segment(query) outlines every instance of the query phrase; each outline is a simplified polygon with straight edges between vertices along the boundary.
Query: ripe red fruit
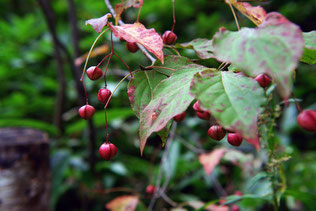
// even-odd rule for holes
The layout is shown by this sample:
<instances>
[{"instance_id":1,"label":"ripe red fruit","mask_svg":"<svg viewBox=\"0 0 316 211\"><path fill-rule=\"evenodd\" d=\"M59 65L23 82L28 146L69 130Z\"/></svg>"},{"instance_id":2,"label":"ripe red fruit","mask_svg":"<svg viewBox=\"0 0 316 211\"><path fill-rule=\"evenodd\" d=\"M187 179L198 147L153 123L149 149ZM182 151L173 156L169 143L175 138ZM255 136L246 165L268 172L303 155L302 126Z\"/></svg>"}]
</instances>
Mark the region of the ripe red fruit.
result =
<instances>
[{"instance_id":1,"label":"ripe red fruit","mask_svg":"<svg viewBox=\"0 0 316 211\"><path fill-rule=\"evenodd\" d=\"M193 106L193 109L196 111L203 111L200 106L200 105L199 101L196 101Z\"/></svg>"},{"instance_id":2,"label":"ripe red fruit","mask_svg":"<svg viewBox=\"0 0 316 211\"><path fill-rule=\"evenodd\" d=\"M255 79L259 84L262 88L266 88L271 82L271 78L265 74L259 74L259 75L255 77Z\"/></svg>"},{"instance_id":3,"label":"ripe red fruit","mask_svg":"<svg viewBox=\"0 0 316 211\"><path fill-rule=\"evenodd\" d=\"M88 68L86 72L88 77L89 77L90 80L96 80L100 78L103 74L102 70L99 68L95 66L92 66Z\"/></svg>"},{"instance_id":4,"label":"ripe red fruit","mask_svg":"<svg viewBox=\"0 0 316 211\"><path fill-rule=\"evenodd\" d=\"M297 117L297 122L300 127L306 130L311 132L315 132L316 130L316 111L314 110L303 110Z\"/></svg>"},{"instance_id":5,"label":"ripe red fruit","mask_svg":"<svg viewBox=\"0 0 316 211\"><path fill-rule=\"evenodd\" d=\"M146 193L150 195L154 194L156 190L156 187L153 185L148 185L146 188Z\"/></svg>"},{"instance_id":6,"label":"ripe red fruit","mask_svg":"<svg viewBox=\"0 0 316 211\"><path fill-rule=\"evenodd\" d=\"M208 136L213 139L219 141L223 139L225 137L226 133L225 129L222 126L218 125L215 125L211 126L208 130Z\"/></svg>"},{"instance_id":7,"label":"ripe red fruit","mask_svg":"<svg viewBox=\"0 0 316 211\"><path fill-rule=\"evenodd\" d=\"M240 209L238 205L232 205L231 207L231 211L239 211Z\"/></svg>"},{"instance_id":8,"label":"ripe red fruit","mask_svg":"<svg viewBox=\"0 0 316 211\"><path fill-rule=\"evenodd\" d=\"M126 42L126 46L128 50L129 51L133 53L137 52L139 48L135 42Z\"/></svg>"},{"instance_id":9,"label":"ripe red fruit","mask_svg":"<svg viewBox=\"0 0 316 211\"><path fill-rule=\"evenodd\" d=\"M88 119L89 119L93 116L95 112L95 108L93 106L87 105L83 105L85 106L80 107L78 111L79 114L82 118L87 120Z\"/></svg>"},{"instance_id":10,"label":"ripe red fruit","mask_svg":"<svg viewBox=\"0 0 316 211\"><path fill-rule=\"evenodd\" d=\"M242 138L243 140L242 136L238 135L240 134L234 133L230 133L227 135L227 139L230 144L234 146L240 146L242 142Z\"/></svg>"},{"instance_id":11,"label":"ripe red fruit","mask_svg":"<svg viewBox=\"0 0 316 211\"><path fill-rule=\"evenodd\" d=\"M237 191L234 192L234 195L241 196L244 194L242 192L237 190Z\"/></svg>"},{"instance_id":12,"label":"ripe red fruit","mask_svg":"<svg viewBox=\"0 0 316 211\"><path fill-rule=\"evenodd\" d=\"M207 111L197 111L196 113L199 118L205 120L209 120L211 116L211 114Z\"/></svg>"},{"instance_id":13,"label":"ripe red fruit","mask_svg":"<svg viewBox=\"0 0 316 211\"><path fill-rule=\"evenodd\" d=\"M104 104L106 104L108 100L111 95L111 91L109 89L105 88L101 88L100 90L99 88L98 95L98 101Z\"/></svg>"},{"instance_id":14,"label":"ripe red fruit","mask_svg":"<svg viewBox=\"0 0 316 211\"><path fill-rule=\"evenodd\" d=\"M167 31L165 31L162 37L163 41L164 44L171 45L175 43L177 39L177 35L173 32L169 30Z\"/></svg>"},{"instance_id":15,"label":"ripe red fruit","mask_svg":"<svg viewBox=\"0 0 316 211\"><path fill-rule=\"evenodd\" d=\"M116 154L118 150L116 146L114 144L110 143L104 143L100 146L99 151L99 153L101 157L105 160L109 160L113 158Z\"/></svg>"},{"instance_id":16,"label":"ripe red fruit","mask_svg":"<svg viewBox=\"0 0 316 211\"><path fill-rule=\"evenodd\" d=\"M177 115L173 117L174 121L179 122L183 121L184 117L185 119L186 113L184 112L182 113Z\"/></svg>"}]
</instances>

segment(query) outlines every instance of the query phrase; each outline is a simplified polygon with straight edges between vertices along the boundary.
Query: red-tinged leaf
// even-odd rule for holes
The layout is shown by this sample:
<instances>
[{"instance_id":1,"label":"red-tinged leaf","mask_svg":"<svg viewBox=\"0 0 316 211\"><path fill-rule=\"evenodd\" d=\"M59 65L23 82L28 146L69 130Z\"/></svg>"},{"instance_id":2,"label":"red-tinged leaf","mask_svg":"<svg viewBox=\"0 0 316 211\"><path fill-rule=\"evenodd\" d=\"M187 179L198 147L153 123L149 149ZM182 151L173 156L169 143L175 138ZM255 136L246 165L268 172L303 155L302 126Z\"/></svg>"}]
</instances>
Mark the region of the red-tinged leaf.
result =
<instances>
[{"instance_id":1,"label":"red-tinged leaf","mask_svg":"<svg viewBox=\"0 0 316 211\"><path fill-rule=\"evenodd\" d=\"M292 23L280 14L275 12L267 14L265 21L256 28L244 28L237 32L224 31L216 33L213 39L214 57L221 61L231 63L237 68L249 75L254 77L262 73L265 73L272 77L277 84L277 87L280 93L283 98L288 98L291 92L293 80L292 77L293 71L297 66L303 52L304 42L301 30L298 26Z\"/></svg>"},{"instance_id":2,"label":"red-tinged leaf","mask_svg":"<svg viewBox=\"0 0 316 211\"><path fill-rule=\"evenodd\" d=\"M210 40L198 38L199 39L196 39L186 43L176 44L176 46L174 47L178 48L193 49L198 57L202 59L208 59L213 57L213 47L212 40Z\"/></svg>"},{"instance_id":3,"label":"red-tinged leaf","mask_svg":"<svg viewBox=\"0 0 316 211\"><path fill-rule=\"evenodd\" d=\"M248 142L252 144L258 149L260 148L258 137L257 121L258 115L262 112L263 108L262 107L266 101L264 91L256 81L252 79L236 73L219 71L206 70L195 75L191 84L191 92L199 101L201 106L209 111L216 120L226 129L234 131L243 136Z\"/></svg>"},{"instance_id":4,"label":"red-tinged leaf","mask_svg":"<svg viewBox=\"0 0 316 211\"><path fill-rule=\"evenodd\" d=\"M140 124L139 128L140 138L140 148L142 153L146 144L148 137L154 132L160 131L162 129L166 126L170 119L179 114L185 111L190 104L193 100L193 97L189 94L190 83L195 73L196 73L208 68L200 65L192 64L191 65L183 66L182 69L179 69L168 78L160 82L156 88L155 88L152 100L150 102L140 115Z\"/></svg>"},{"instance_id":5,"label":"red-tinged leaf","mask_svg":"<svg viewBox=\"0 0 316 211\"><path fill-rule=\"evenodd\" d=\"M153 91L159 82L167 78L165 75L158 72L154 70L149 70L151 71L145 71L137 72L134 76L130 81L128 85L128 91L127 91L131 106L137 117L139 117L142 111L143 111L150 101L152 99Z\"/></svg>"},{"instance_id":6,"label":"red-tinged leaf","mask_svg":"<svg viewBox=\"0 0 316 211\"><path fill-rule=\"evenodd\" d=\"M121 15L125 8L126 9L130 7L133 7L138 8L142 6L143 2L143 0L122 0L122 2L115 5L115 11L116 15L115 20L116 20L116 24L119 22L117 21L121 19Z\"/></svg>"},{"instance_id":7,"label":"red-tinged leaf","mask_svg":"<svg viewBox=\"0 0 316 211\"><path fill-rule=\"evenodd\" d=\"M262 7L258 6L255 7L250 4L246 2L239 2L236 0L228 0L233 6L249 19L258 26L260 24L265 20L266 12Z\"/></svg>"},{"instance_id":8,"label":"red-tinged leaf","mask_svg":"<svg viewBox=\"0 0 316 211\"><path fill-rule=\"evenodd\" d=\"M226 149L222 148L218 148L209 153L205 154L203 154L199 155L199 161L203 166L204 170L207 175L210 175L214 169L218 164L223 156L225 155Z\"/></svg>"},{"instance_id":9,"label":"red-tinged leaf","mask_svg":"<svg viewBox=\"0 0 316 211\"><path fill-rule=\"evenodd\" d=\"M152 53L163 63L164 57L162 49L163 49L163 40L155 30L156 29L146 29L142 24L138 22L139 23L130 24L126 24L119 26L114 26L110 23L110 27L115 36L123 39L127 41L128 42L135 42L140 44L144 46L148 51Z\"/></svg>"},{"instance_id":10,"label":"red-tinged leaf","mask_svg":"<svg viewBox=\"0 0 316 211\"><path fill-rule=\"evenodd\" d=\"M117 197L108 203L106 204L106 208L112 211L133 211L136 209L138 202L139 201L138 196L126 195L122 196Z\"/></svg>"},{"instance_id":11,"label":"red-tinged leaf","mask_svg":"<svg viewBox=\"0 0 316 211\"><path fill-rule=\"evenodd\" d=\"M105 25L107 25L108 21L108 17L109 18L113 16L109 13L99 18L94 19L90 19L85 22L85 25L91 25L96 32L99 33L101 32Z\"/></svg>"},{"instance_id":12,"label":"red-tinged leaf","mask_svg":"<svg viewBox=\"0 0 316 211\"><path fill-rule=\"evenodd\" d=\"M301 61L309 64L315 64L316 62L316 31L310 31L312 32L304 33L303 34L304 39L305 43L305 46L303 55L301 59Z\"/></svg>"}]
</instances>

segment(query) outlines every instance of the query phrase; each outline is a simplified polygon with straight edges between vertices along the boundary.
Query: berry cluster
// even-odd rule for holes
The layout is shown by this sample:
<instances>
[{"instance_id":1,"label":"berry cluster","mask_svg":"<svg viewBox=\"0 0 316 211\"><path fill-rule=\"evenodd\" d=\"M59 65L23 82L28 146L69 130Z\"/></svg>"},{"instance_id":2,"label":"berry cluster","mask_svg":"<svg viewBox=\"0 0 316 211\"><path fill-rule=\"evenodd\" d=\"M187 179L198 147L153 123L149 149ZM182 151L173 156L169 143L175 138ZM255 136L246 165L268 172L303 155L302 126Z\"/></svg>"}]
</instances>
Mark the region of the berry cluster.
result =
<instances>
[{"instance_id":1,"label":"berry cluster","mask_svg":"<svg viewBox=\"0 0 316 211\"><path fill-rule=\"evenodd\" d=\"M217 141L218 141L222 140L225 136L227 131L220 125L216 124L211 126L208 130L208 136L213 139ZM210 120L211 116L211 113L201 108L199 101L196 101L193 106L193 108L196 112L196 115L201 119L206 120ZM242 136L237 133L235 133L231 132L227 134L227 142L233 146L240 146L243 140ZM173 121L179 122L183 121L186 115L185 111L173 117Z\"/></svg>"},{"instance_id":2,"label":"berry cluster","mask_svg":"<svg viewBox=\"0 0 316 211\"><path fill-rule=\"evenodd\" d=\"M106 115L106 109L108 104L111 99L112 95L111 91L107 88L106 73L112 56L115 56L122 61L130 72L131 77L132 75L130 69L126 63L113 51L112 32L111 35L111 52L103 58L101 62L97 66L93 66L89 67L86 71L87 75L90 80L95 81L99 79L103 76L105 84L104 87L99 89L97 96L98 101L103 104L105 104L104 108L105 110L105 119L107 135L106 136L106 142L101 145L99 149L99 153L102 158L106 160L110 160L116 155L117 151L117 147L113 144L109 142L109 138L107 122ZM80 107L78 112L81 117L86 120L91 119L95 112L95 108L88 103L88 99L87 95L83 81L84 73L85 75L85 69L80 80L82 83L84 89L86 100L86 105ZM127 47L129 51L134 52L138 51L138 46L134 43L127 43ZM104 73L99 67L108 57L108 59Z\"/></svg>"}]
</instances>

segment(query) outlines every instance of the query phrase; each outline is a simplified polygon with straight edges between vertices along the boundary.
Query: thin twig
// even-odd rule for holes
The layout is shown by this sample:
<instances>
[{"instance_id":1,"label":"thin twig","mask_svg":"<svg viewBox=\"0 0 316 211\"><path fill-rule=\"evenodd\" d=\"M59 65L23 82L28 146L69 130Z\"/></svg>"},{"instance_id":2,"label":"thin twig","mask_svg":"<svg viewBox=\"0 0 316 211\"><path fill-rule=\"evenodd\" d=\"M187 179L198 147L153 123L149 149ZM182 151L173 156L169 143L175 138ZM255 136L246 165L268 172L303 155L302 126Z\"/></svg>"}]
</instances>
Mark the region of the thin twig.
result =
<instances>
[{"instance_id":1,"label":"thin twig","mask_svg":"<svg viewBox=\"0 0 316 211\"><path fill-rule=\"evenodd\" d=\"M161 160L160 167L156 183L156 190L152 198L148 207L148 210L151 211L153 208L157 199L164 193L168 184L170 180L170 174L167 175L166 181L162 188L160 187L162 178L162 169L164 164L168 163L167 158L171 144L175 136L176 126L177 128L177 124L178 123L174 122L170 131L170 134L166 142L165 149Z\"/></svg>"},{"instance_id":2,"label":"thin twig","mask_svg":"<svg viewBox=\"0 0 316 211\"><path fill-rule=\"evenodd\" d=\"M152 63L153 64L155 63L156 59L152 57L148 51L147 52L146 48L141 45L137 43L136 43L139 48L142 52ZM113 18L116 18L116 14L112 6L109 1L110 0L104 0L107 7L109 9L113 16ZM121 20L118 21L119 25L124 25L125 23Z\"/></svg>"},{"instance_id":3,"label":"thin twig","mask_svg":"<svg viewBox=\"0 0 316 211\"><path fill-rule=\"evenodd\" d=\"M203 153L206 151L202 149L200 149L198 148L185 141L182 137L177 137L182 144L189 149L194 152L198 154Z\"/></svg>"},{"instance_id":4,"label":"thin twig","mask_svg":"<svg viewBox=\"0 0 316 211\"><path fill-rule=\"evenodd\" d=\"M176 24L175 13L175 0L172 0L173 8L173 21L172 30L171 30L173 33L175 25Z\"/></svg>"},{"instance_id":5,"label":"thin twig","mask_svg":"<svg viewBox=\"0 0 316 211\"><path fill-rule=\"evenodd\" d=\"M176 207L178 204L167 196L165 193L166 192L161 192L160 195L164 200L165 201L171 205L171 206Z\"/></svg>"},{"instance_id":6,"label":"thin twig","mask_svg":"<svg viewBox=\"0 0 316 211\"><path fill-rule=\"evenodd\" d=\"M219 197L226 196L227 196L227 192L225 190L219 182L217 178L215 176L211 176L211 179L214 185L215 192L216 192Z\"/></svg>"}]
</instances>

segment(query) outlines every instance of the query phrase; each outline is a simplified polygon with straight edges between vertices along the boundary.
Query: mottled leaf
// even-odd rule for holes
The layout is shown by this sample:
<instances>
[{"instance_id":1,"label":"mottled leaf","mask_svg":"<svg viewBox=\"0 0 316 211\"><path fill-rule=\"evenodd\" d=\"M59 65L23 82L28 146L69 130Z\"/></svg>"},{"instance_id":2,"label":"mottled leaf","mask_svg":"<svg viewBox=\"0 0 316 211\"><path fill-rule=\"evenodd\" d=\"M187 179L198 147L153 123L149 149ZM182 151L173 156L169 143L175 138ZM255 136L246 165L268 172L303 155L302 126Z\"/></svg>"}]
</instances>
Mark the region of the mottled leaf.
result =
<instances>
[{"instance_id":1,"label":"mottled leaf","mask_svg":"<svg viewBox=\"0 0 316 211\"><path fill-rule=\"evenodd\" d=\"M202 107L211 112L212 116L216 118L223 127L236 132L243 136L248 142L252 144L258 149L260 146L258 138L257 123L257 117L263 109L261 107L266 101L264 91L255 80L236 73L218 71L206 70L198 74L196 74L191 84L191 91L199 101Z\"/></svg>"},{"instance_id":2,"label":"mottled leaf","mask_svg":"<svg viewBox=\"0 0 316 211\"><path fill-rule=\"evenodd\" d=\"M204 170L207 175L210 175L215 167L217 166L221 159L224 155L226 151L224 148L218 148L209 153L206 153L199 155L199 161L203 166Z\"/></svg>"},{"instance_id":3,"label":"mottled leaf","mask_svg":"<svg viewBox=\"0 0 316 211\"><path fill-rule=\"evenodd\" d=\"M130 7L133 7L138 8L142 6L143 2L143 0L122 0L121 3L116 4L115 7L116 18L115 16L116 25L119 22L117 21L121 19L121 15L125 8L126 9Z\"/></svg>"},{"instance_id":4,"label":"mottled leaf","mask_svg":"<svg viewBox=\"0 0 316 211\"><path fill-rule=\"evenodd\" d=\"M164 64L162 64L158 59L155 63L154 66L161 66L159 67L155 67L154 69L160 72L169 76L173 73L177 71L176 70L184 66L189 64L193 64L193 63L189 58L181 56L169 55L168 55L164 57Z\"/></svg>"},{"instance_id":5,"label":"mottled leaf","mask_svg":"<svg viewBox=\"0 0 316 211\"><path fill-rule=\"evenodd\" d=\"M246 2L239 2L236 0L228 0L229 4L230 3L238 10L254 23L257 25L261 24L265 19L266 13L266 12L262 7L258 6L255 7L250 4Z\"/></svg>"},{"instance_id":6,"label":"mottled leaf","mask_svg":"<svg viewBox=\"0 0 316 211\"><path fill-rule=\"evenodd\" d=\"M208 59L213 57L213 47L212 40L197 38L199 39L196 39L186 43L176 44L176 46L174 47L178 48L193 49L198 57L202 59Z\"/></svg>"},{"instance_id":7,"label":"mottled leaf","mask_svg":"<svg viewBox=\"0 0 316 211\"><path fill-rule=\"evenodd\" d=\"M195 73L196 73L207 68L200 65L193 64L182 67L184 68L179 69L168 78L159 83L159 85L155 88L153 98L148 105L141 114L140 119L140 125L139 129L140 135L140 148L142 153L146 144L148 137L154 132L156 132L164 128L170 119L179 114L185 111L192 101L193 97L189 94L190 83Z\"/></svg>"},{"instance_id":8,"label":"mottled leaf","mask_svg":"<svg viewBox=\"0 0 316 211\"><path fill-rule=\"evenodd\" d=\"M108 17L109 18L113 16L109 13L107 13L107 14L99 18L94 19L90 19L85 22L85 25L91 25L96 32L100 33L105 25L107 25L108 21Z\"/></svg>"},{"instance_id":9,"label":"mottled leaf","mask_svg":"<svg viewBox=\"0 0 316 211\"><path fill-rule=\"evenodd\" d=\"M155 88L160 81L167 78L168 77L154 70L149 70L151 71L145 71L137 72L134 76L130 81L128 85L128 91L127 91L131 106L137 117L139 118L141 113L145 108L148 104L152 98L154 88ZM168 136L169 131L172 121L170 121L167 125L166 127L156 133L160 136L160 137L162 141L163 146L164 145Z\"/></svg>"},{"instance_id":10,"label":"mottled leaf","mask_svg":"<svg viewBox=\"0 0 316 211\"><path fill-rule=\"evenodd\" d=\"M162 49L163 49L163 41L161 37L155 30L156 29L146 29L145 26L138 22L137 23L131 24L126 24L119 26L114 26L110 22L109 26L116 37L122 38L128 42L135 42L140 44L144 46L148 51L152 53L163 63L164 57Z\"/></svg>"},{"instance_id":11,"label":"mottled leaf","mask_svg":"<svg viewBox=\"0 0 316 211\"><path fill-rule=\"evenodd\" d=\"M131 106L137 117L139 117L141 113L148 104L152 98L152 94L154 89L160 81L167 78L168 77L154 70L149 70L151 71L145 71L137 72L134 76L130 81L128 85L128 91L127 91Z\"/></svg>"},{"instance_id":12,"label":"mottled leaf","mask_svg":"<svg viewBox=\"0 0 316 211\"><path fill-rule=\"evenodd\" d=\"M105 207L110 210L113 211L133 211L136 209L138 202L139 201L138 196L128 195L123 195L125 196L121 196L117 197L108 203L107 203Z\"/></svg>"},{"instance_id":13,"label":"mottled leaf","mask_svg":"<svg viewBox=\"0 0 316 211\"><path fill-rule=\"evenodd\" d=\"M305 46L303 55L301 59L301 61L302 61L309 64L315 64L316 62L316 31L310 31L312 32L304 33L303 34L304 39L305 43Z\"/></svg>"},{"instance_id":14,"label":"mottled leaf","mask_svg":"<svg viewBox=\"0 0 316 211\"><path fill-rule=\"evenodd\" d=\"M277 87L283 98L288 98L291 92L292 86L292 72L297 66L303 52L304 42L300 28L296 25L290 22L279 13L269 13L263 23L256 28L244 28L237 32L232 32L226 31L216 33L213 39L214 57L221 61L231 63L250 76L256 76L261 73L265 73L272 77L277 84Z\"/></svg>"}]
</instances>

